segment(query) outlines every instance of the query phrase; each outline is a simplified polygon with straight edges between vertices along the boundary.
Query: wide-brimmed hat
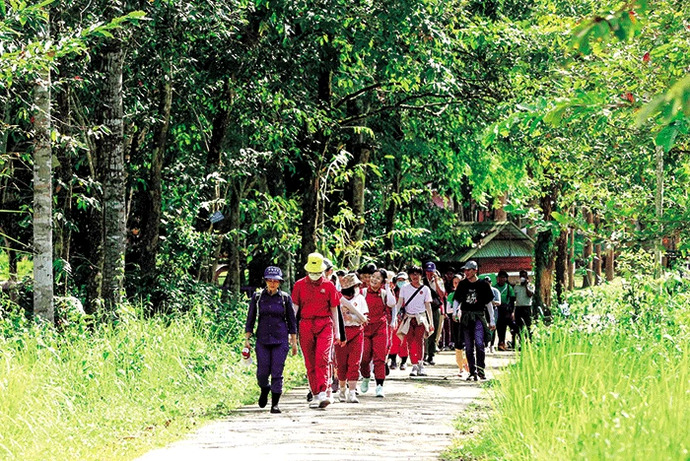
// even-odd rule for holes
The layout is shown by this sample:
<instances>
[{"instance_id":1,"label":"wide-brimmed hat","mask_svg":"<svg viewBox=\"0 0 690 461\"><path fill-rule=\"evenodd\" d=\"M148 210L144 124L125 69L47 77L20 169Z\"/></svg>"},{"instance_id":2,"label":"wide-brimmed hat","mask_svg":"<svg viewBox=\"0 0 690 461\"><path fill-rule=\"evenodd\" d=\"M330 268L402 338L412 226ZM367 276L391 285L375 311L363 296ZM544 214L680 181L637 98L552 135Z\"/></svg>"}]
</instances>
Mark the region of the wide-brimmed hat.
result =
<instances>
[{"instance_id":1,"label":"wide-brimmed hat","mask_svg":"<svg viewBox=\"0 0 690 461\"><path fill-rule=\"evenodd\" d=\"M312 273L318 273L322 272L326 270L326 266L324 262L324 257L319 253L312 253L308 255L308 261L304 267L307 272Z\"/></svg>"},{"instance_id":2,"label":"wide-brimmed hat","mask_svg":"<svg viewBox=\"0 0 690 461\"><path fill-rule=\"evenodd\" d=\"M341 283L341 288L344 289L350 288L362 283L359 279L355 273L349 273L344 276L343 277Z\"/></svg>"},{"instance_id":3,"label":"wide-brimmed hat","mask_svg":"<svg viewBox=\"0 0 690 461\"><path fill-rule=\"evenodd\" d=\"M265 269L264 274L264 279L267 280L274 280L283 281L282 275L283 275L281 270L279 267L273 266L269 266Z\"/></svg>"}]
</instances>

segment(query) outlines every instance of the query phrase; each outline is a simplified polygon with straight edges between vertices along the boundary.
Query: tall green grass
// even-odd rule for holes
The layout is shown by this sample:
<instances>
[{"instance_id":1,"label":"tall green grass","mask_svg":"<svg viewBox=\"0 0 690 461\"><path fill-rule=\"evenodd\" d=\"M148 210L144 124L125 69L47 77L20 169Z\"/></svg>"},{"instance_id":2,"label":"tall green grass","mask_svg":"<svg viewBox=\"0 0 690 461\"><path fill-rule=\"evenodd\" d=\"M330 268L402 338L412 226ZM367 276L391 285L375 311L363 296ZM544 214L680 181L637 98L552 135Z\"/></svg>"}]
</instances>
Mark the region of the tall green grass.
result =
<instances>
[{"instance_id":1,"label":"tall green grass","mask_svg":"<svg viewBox=\"0 0 690 461\"><path fill-rule=\"evenodd\" d=\"M202 421L222 415L239 406L254 400L258 392L253 368L244 367L241 362L236 339L227 341L209 336L210 327L192 313L176 317L150 319L132 318L115 326L102 326L92 333L80 325L73 325L61 332L23 323L23 331L18 331L22 320L5 318L2 322L6 330L0 337L0 459L33 460L69 459L90 460L130 459L153 447L176 439ZM296 358L287 362L286 381L293 384L302 379L300 360Z\"/></svg>"},{"instance_id":2,"label":"tall green grass","mask_svg":"<svg viewBox=\"0 0 690 461\"><path fill-rule=\"evenodd\" d=\"M473 452L478 458L516 460L539 460L604 459L611 460L690 459L690 438L687 421L690 410L690 354L688 350L690 318L690 284L676 276L664 281L638 280L615 287L604 287L585 293L574 294L571 300L572 315L549 327L537 329L533 342L522 350L515 365L502 377L492 393L496 411Z\"/></svg>"}]
</instances>

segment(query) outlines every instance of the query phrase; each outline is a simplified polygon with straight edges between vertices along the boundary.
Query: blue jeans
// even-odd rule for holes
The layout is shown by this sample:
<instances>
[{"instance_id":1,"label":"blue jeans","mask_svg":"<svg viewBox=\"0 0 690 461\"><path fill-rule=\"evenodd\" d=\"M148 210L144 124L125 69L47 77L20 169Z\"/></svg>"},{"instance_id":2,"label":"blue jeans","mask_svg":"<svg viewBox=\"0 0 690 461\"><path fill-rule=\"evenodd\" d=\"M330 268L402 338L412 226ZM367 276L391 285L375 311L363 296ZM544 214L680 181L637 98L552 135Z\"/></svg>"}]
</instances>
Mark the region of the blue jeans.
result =
<instances>
[{"instance_id":1,"label":"blue jeans","mask_svg":"<svg viewBox=\"0 0 690 461\"><path fill-rule=\"evenodd\" d=\"M471 375L479 374L483 376L485 367L485 353L484 349L485 345L484 338L484 327L482 322L480 319L476 319L463 329L465 344L465 349L469 367L469 371ZM476 350L476 361L475 358L475 348Z\"/></svg>"}]
</instances>

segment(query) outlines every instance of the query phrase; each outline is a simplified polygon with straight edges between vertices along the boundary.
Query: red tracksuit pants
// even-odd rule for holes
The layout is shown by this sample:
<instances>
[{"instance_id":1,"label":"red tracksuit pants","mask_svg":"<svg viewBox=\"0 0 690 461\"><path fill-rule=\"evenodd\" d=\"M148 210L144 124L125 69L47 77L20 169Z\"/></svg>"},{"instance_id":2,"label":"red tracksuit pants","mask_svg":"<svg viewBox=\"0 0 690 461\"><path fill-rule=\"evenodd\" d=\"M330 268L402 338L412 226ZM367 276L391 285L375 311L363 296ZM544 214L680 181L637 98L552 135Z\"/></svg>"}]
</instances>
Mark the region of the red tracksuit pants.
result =
<instances>
[{"instance_id":1,"label":"red tracksuit pants","mask_svg":"<svg viewBox=\"0 0 690 461\"><path fill-rule=\"evenodd\" d=\"M308 319L301 319L299 327L299 332L300 344L304 358L307 375L311 391L315 395L321 392L325 392L330 378L330 364L334 338L333 337L333 322L331 317L317 317Z\"/></svg>"},{"instance_id":2,"label":"red tracksuit pants","mask_svg":"<svg viewBox=\"0 0 690 461\"><path fill-rule=\"evenodd\" d=\"M417 365L423 356L424 348L424 342L426 330L423 324L418 324L416 319L411 319L410 326L406 338L408 343L410 360L413 365Z\"/></svg>"},{"instance_id":3,"label":"red tracksuit pants","mask_svg":"<svg viewBox=\"0 0 690 461\"><path fill-rule=\"evenodd\" d=\"M337 368L337 373L339 381L357 381L359 377L360 367L363 349L363 326L346 326L345 330L347 342L344 346L334 345Z\"/></svg>"},{"instance_id":4,"label":"red tracksuit pants","mask_svg":"<svg viewBox=\"0 0 690 461\"><path fill-rule=\"evenodd\" d=\"M390 328L390 342L391 346L388 354L394 354L400 357L408 357L409 352L408 351L407 336L404 336L402 342L397 335L397 329Z\"/></svg>"},{"instance_id":5,"label":"red tracksuit pants","mask_svg":"<svg viewBox=\"0 0 690 461\"><path fill-rule=\"evenodd\" d=\"M363 378L370 378L370 363L373 358L374 366L374 375L376 379L385 379L385 362L387 357L389 346L389 338L388 325L386 321L376 321L365 326L364 331L364 340L363 351L360 370Z\"/></svg>"}]
</instances>

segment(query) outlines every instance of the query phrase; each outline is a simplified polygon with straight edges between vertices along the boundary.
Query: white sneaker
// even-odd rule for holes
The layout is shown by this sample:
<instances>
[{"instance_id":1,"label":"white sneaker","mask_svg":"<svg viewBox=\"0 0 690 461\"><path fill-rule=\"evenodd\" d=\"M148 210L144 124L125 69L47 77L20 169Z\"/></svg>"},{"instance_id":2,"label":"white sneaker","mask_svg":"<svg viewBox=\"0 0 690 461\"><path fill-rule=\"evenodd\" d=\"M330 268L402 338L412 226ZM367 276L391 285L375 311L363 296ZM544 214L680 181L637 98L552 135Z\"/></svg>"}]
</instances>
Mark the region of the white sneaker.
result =
<instances>
[{"instance_id":1,"label":"white sneaker","mask_svg":"<svg viewBox=\"0 0 690 461\"><path fill-rule=\"evenodd\" d=\"M318 396L314 399L318 401L318 408L325 408L331 403L331 399L327 396L326 392L322 392L318 394Z\"/></svg>"},{"instance_id":2,"label":"white sneaker","mask_svg":"<svg viewBox=\"0 0 690 461\"><path fill-rule=\"evenodd\" d=\"M341 388L339 391L339 397L338 395L339 401L340 402L346 402L347 398L346 392L346 388Z\"/></svg>"},{"instance_id":3,"label":"white sneaker","mask_svg":"<svg viewBox=\"0 0 690 461\"><path fill-rule=\"evenodd\" d=\"M421 363L418 368L418 372L417 375L420 376L427 376L427 374L423 365Z\"/></svg>"},{"instance_id":4,"label":"white sneaker","mask_svg":"<svg viewBox=\"0 0 690 461\"><path fill-rule=\"evenodd\" d=\"M419 369L418 365L414 365L413 364L412 369L410 373L410 376L418 376L418 369Z\"/></svg>"},{"instance_id":5,"label":"white sneaker","mask_svg":"<svg viewBox=\"0 0 690 461\"><path fill-rule=\"evenodd\" d=\"M352 389L349 393L347 402L350 403L359 403L356 392L353 390Z\"/></svg>"},{"instance_id":6,"label":"white sneaker","mask_svg":"<svg viewBox=\"0 0 690 461\"><path fill-rule=\"evenodd\" d=\"M360 390L363 394L364 393L368 392L370 378L363 378L360 386Z\"/></svg>"},{"instance_id":7,"label":"white sneaker","mask_svg":"<svg viewBox=\"0 0 690 461\"><path fill-rule=\"evenodd\" d=\"M376 397L381 398L385 397L382 385L378 385L377 384L375 393Z\"/></svg>"},{"instance_id":8,"label":"white sneaker","mask_svg":"<svg viewBox=\"0 0 690 461\"><path fill-rule=\"evenodd\" d=\"M495 352L494 347L493 345L490 345L489 349L489 353L492 354L496 353Z\"/></svg>"}]
</instances>

